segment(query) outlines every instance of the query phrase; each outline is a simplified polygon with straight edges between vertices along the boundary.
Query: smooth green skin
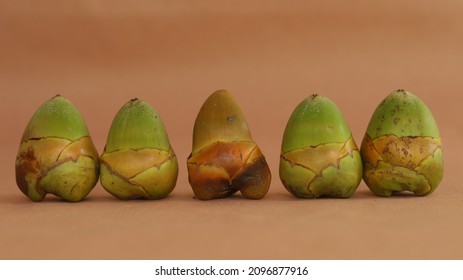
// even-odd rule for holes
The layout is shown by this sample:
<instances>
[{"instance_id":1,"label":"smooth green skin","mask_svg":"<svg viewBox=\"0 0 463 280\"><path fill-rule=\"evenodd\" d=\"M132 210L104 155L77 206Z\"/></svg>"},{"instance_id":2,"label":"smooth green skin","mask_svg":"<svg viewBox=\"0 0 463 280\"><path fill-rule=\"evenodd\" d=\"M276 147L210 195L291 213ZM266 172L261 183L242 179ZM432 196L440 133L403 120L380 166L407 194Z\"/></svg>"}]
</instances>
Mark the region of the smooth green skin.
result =
<instances>
[{"instance_id":1,"label":"smooth green skin","mask_svg":"<svg viewBox=\"0 0 463 280\"><path fill-rule=\"evenodd\" d=\"M69 160L49 170L46 176L45 176L38 181L38 186L37 188L29 186L29 196L32 201L41 201L47 193L53 194L67 201L72 202L80 201L87 196L96 184L98 180L98 168L93 159L89 157L80 156L76 162ZM42 192L38 192L39 189Z\"/></svg>"},{"instance_id":2,"label":"smooth green skin","mask_svg":"<svg viewBox=\"0 0 463 280\"><path fill-rule=\"evenodd\" d=\"M29 139L34 138L55 137L67 139L73 141L89 134L87 127L81 115L74 105L62 96L57 95L43 104L37 110L32 117L25 129L21 142L27 141Z\"/></svg>"},{"instance_id":3,"label":"smooth green skin","mask_svg":"<svg viewBox=\"0 0 463 280\"><path fill-rule=\"evenodd\" d=\"M398 90L393 92L385 98L375 111L371 119L366 132L372 139L385 135L395 135L398 137L415 137L426 136L440 139L438 128L434 118L428 107L417 97L408 91L402 90ZM443 177L443 161L442 150L438 149L434 155L426 159L416 170L416 172L405 167L398 166L394 166L386 162L380 162L375 170L368 163L364 163L364 179L370 189L375 195L388 197L397 192L408 191L420 196L430 194L436 189Z\"/></svg>"},{"instance_id":4,"label":"smooth green skin","mask_svg":"<svg viewBox=\"0 0 463 280\"><path fill-rule=\"evenodd\" d=\"M119 110L112 122L105 148L105 152L110 152L125 149L152 148L167 151L170 149L170 143L165 128L161 119L153 108L147 103L138 99L132 99Z\"/></svg>"},{"instance_id":5,"label":"smooth green skin","mask_svg":"<svg viewBox=\"0 0 463 280\"><path fill-rule=\"evenodd\" d=\"M439 132L434 118L428 107L417 97L408 91L402 90L397 90L388 95L375 110L366 131L372 140L380 136L392 134L398 137L413 136L426 136L438 138L439 136Z\"/></svg>"},{"instance_id":6,"label":"smooth green skin","mask_svg":"<svg viewBox=\"0 0 463 280\"><path fill-rule=\"evenodd\" d=\"M345 119L341 112L335 104L327 98L317 95L312 95L300 103L293 112L289 120L284 133L282 145L282 154L298 149L330 143L345 143L351 136L351 132ZM362 178L362 162L358 151L353 151L352 156L347 156L340 160L338 168L332 166L324 169L321 174L316 174L310 170L299 165L292 164L280 157L280 166L279 171L281 181L287 190L295 196L301 198L313 198L323 196L344 198L349 197L355 192Z\"/></svg>"},{"instance_id":7,"label":"smooth green skin","mask_svg":"<svg viewBox=\"0 0 463 280\"><path fill-rule=\"evenodd\" d=\"M124 179L117 175L112 173L104 164L101 165L100 176L102 185L105 189L107 191L119 199L126 200L138 198L153 199L161 199L167 196L171 193L175 186L178 174L178 163L176 157L172 157L171 159L160 166L159 168L153 167L129 179Z\"/></svg>"},{"instance_id":8,"label":"smooth green skin","mask_svg":"<svg viewBox=\"0 0 463 280\"><path fill-rule=\"evenodd\" d=\"M156 111L147 103L138 99L132 99L121 108L116 115L112 123L103 155L111 152L131 149L135 150L152 148L158 150L171 151L170 143L164 126ZM178 164L175 156L158 168L153 167L144 171L133 178L122 178L116 174L111 173L105 164L101 164L100 173L101 183L108 192L120 199L131 199L135 198L158 199L166 197L173 189L176 183L178 172Z\"/></svg>"},{"instance_id":9,"label":"smooth green skin","mask_svg":"<svg viewBox=\"0 0 463 280\"><path fill-rule=\"evenodd\" d=\"M351 132L347 123L343 115L337 106L329 99L319 95L312 95L301 102L295 109L290 117L285 130L281 149L283 153L311 146L315 146L326 143L343 143L351 137Z\"/></svg>"}]
</instances>

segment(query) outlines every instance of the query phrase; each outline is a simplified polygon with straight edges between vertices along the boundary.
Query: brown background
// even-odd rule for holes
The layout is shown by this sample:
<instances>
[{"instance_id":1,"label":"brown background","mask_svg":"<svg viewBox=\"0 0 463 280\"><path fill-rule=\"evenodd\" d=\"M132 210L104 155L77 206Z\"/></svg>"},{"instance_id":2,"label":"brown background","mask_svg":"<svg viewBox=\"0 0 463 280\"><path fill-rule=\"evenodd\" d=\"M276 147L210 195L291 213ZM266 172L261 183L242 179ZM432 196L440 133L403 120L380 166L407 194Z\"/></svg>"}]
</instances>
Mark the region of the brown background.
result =
<instances>
[{"instance_id":1,"label":"brown background","mask_svg":"<svg viewBox=\"0 0 463 280\"><path fill-rule=\"evenodd\" d=\"M463 258L463 192L460 180L462 153L462 129L463 1L456 1L183 1L2 1L0 5L0 109L2 134L1 138L0 233L0 258L117 259L237 258L288 259L301 258L316 259ZM398 88L404 88L418 95L433 111L443 138L445 161L444 179L437 191L428 197L401 196L390 198L379 198L372 195L363 182L351 199L298 200L285 191L278 177L279 150L284 127L292 111L299 102L310 94L319 93L331 99L340 107L349 123L356 141L360 143L371 115L379 102L389 93ZM84 116L98 150L102 151L111 121L118 109L131 98L138 97L150 103L162 117L180 162L180 173L176 188L168 199L158 201L120 201L107 194L99 183L83 203L66 203L50 196L42 203L33 203L20 193L14 181L14 161L22 132L33 112L46 100L59 93L72 101ZM260 201L245 200L238 195L231 198L206 202L195 200L187 181L186 159L191 149L192 126L199 108L210 93L222 87L231 91L246 116L254 138L266 156L273 174L272 190Z\"/></svg>"}]
</instances>

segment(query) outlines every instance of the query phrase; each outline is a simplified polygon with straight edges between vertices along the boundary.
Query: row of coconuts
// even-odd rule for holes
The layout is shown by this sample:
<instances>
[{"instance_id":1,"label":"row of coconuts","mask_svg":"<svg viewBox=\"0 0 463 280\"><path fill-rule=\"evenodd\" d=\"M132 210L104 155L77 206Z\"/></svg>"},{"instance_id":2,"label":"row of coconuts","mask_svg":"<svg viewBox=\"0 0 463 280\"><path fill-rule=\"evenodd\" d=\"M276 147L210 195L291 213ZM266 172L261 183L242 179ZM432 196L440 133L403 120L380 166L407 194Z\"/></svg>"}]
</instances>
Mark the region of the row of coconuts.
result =
<instances>
[{"instance_id":1,"label":"row of coconuts","mask_svg":"<svg viewBox=\"0 0 463 280\"><path fill-rule=\"evenodd\" d=\"M359 151L346 121L338 107L328 99L319 95L313 95L302 101L293 112L287 124L282 141L279 173L282 183L291 194L299 198L333 197L347 198L353 194L363 178L372 192L379 196L389 196L397 192L408 191L420 196L429 194L435 190L443 176L442 146L437 126L431 112L419 98L407 91L397 90L385 98L373 114ZM140 99L132 99L119 110L112 123L103 154L99 156L92 142L82 116L69 101L59 95L46 102L36 111L24 131L16 160L16 181L21 191L33 201L42 201L48 192L68 201L79 201L85 198L100 179L105 190L120 199L160 199L165 197L175 188L178 172L178 162L160 117L150 105ZM194 125L192 152L187 161L189 181L197 199L205 200L226 197L238 191L246 198L259 199L267 194L271 180L270 169L261 151L252 138L246 120L238 105L227 91L221 90L213 93L205 102L199 112Z\"/></svg>"}]
</instances>

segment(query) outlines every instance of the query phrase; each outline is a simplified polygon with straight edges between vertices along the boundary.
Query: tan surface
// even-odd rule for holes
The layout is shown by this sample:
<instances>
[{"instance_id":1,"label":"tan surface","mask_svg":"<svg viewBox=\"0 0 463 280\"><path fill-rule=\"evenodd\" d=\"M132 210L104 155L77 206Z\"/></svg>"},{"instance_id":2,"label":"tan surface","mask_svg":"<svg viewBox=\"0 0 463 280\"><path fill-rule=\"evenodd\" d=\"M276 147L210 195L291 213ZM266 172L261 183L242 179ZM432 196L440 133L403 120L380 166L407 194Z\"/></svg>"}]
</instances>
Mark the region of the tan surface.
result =
<instances>
[{"instance_id":1,"label":"tan surface","mask_svg":"<svg viewBox=\"0 0 463 280\"><path fill-rule=\"evenodd\" d=\"M122 1L56 1L0 1L0 110L2 133L1 141L0 234L0 258L109 258L135 259L218 258L308 259L381 258L463 258L463 191L459 179L463 130L461 124L463 45L463 2L457 1L398 1L317 1L309 4L304 1L268 1L264 8L256 1L232 1L228 4L217 4L223 1L138 1L129 5ZM433 111L442 133L446 169L443 182L436 192L428 197L403 196L386 199L373 196L363 183L351 199L297 200L285 191L278 177L279 150L284 127L292 110L304 97L316 92L333 100L343 111L359 145L373 110L386 94L398 88L405 88L420 96ZM155 107L162 117L181 165L177 187L169 198L161 201L117 201L97 185L86 201L74 204L62 202L50 196L41 203L33 203L21 194L14 181L14 161L23 129L37 107L58 92L72 101L84 115L98 150L102 151L111 120L123 103L136 96L145 100ZM191 149L191 138L194 119L201 105L209 94L222 87L231 91L247 117L254 138L266 156L273 174L270 192L262 201L249 201L239 197L205 202L194 200L187 181L186 159Z\"/></svg>"}]
</instances>

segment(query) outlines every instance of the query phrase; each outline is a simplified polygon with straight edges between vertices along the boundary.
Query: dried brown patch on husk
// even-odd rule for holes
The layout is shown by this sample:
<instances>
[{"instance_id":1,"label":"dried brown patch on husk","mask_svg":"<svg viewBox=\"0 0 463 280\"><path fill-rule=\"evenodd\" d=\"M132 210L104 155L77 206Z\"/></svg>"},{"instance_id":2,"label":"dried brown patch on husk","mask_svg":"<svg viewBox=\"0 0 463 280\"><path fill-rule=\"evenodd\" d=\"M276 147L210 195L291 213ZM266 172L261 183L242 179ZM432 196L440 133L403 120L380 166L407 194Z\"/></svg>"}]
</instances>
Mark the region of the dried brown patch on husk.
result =
<instances>
[{"instance_id":1,"label":"dried brown patch on husk","mask_svg":"<svg viewBox=\"0 0 463 280\"><path fill-rule=\"evenodd\" d=\"M420 165L423 160L434 154L436 150L442 148L440 139L429 137L398 137L394 135L386 135L373 139L372 139L366 134L363 142L361 154L364 162L376 167L379 161L383 161L392 164L414 169Z\"/></svg>"},{"instance_id":2,"label":"dried brown patch on husk","mask_svg":"<svg viewBox=\"0 0 463 280\"><path fill-rule=\"evenodd\" d=\"M216 142L190 156L187 163L190 183L197 198L203 200L225 197L239 190L246 198L258 199L262 198L267 192L269 188L271 178L270 171L265 159L257 145L252 142L237 141L228 143L222 142Z\"/></svg>"}]
</instances>

